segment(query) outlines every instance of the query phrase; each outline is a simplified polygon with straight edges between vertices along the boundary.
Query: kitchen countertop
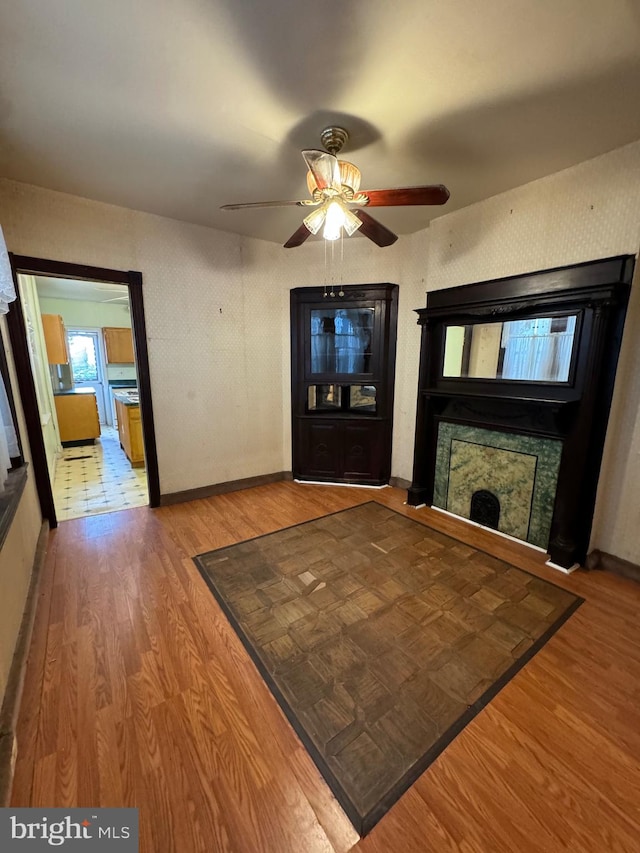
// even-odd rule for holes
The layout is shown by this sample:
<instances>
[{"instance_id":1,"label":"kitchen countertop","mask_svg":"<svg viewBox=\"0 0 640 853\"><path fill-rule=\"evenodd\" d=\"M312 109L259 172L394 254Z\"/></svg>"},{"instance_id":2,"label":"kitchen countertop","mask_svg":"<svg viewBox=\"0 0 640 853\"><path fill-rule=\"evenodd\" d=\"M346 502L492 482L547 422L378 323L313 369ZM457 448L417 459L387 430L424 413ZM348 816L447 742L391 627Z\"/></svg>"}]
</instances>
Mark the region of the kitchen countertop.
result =
<instances>
[{"instance_id":1,"label":"kitchen countertop","mask_svg":"<svg viewBox=\"0 0 640 853\"><path fill-rule=\"evenodd\" d=\"M112 387L112 394L115 399L122 404L130 407L135 406L139 406L139 398L137 389L117 390Z\"/></svg>"},{"instance_id":2,"label":"kitchen countertop","mask_svg":"<svg viewBox=\"0 0 640 853\"><path fill-rule=\"evenodd\" d=\"M87 394L96 394L95 388L91 387L81 387L77 388L62 390L57 390L53 392L53 396L59 396Z\"/></svg>"}]
</instances>

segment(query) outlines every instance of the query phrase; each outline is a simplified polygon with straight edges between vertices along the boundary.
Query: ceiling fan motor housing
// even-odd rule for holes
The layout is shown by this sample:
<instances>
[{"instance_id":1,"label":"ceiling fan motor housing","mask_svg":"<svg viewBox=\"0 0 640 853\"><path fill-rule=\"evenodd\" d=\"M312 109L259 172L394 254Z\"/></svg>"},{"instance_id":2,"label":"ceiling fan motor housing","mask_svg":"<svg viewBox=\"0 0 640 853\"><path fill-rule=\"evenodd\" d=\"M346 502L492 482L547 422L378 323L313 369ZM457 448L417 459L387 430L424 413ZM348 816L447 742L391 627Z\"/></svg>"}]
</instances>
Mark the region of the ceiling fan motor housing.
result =
<instances>
[{"instance_id":1,"label":"ceiling fan motor housing","mask_svg":"<svg viewBox=\"0 0 640 853\"><path fill-rule=\"evenodd\" d=\"M321 134L321 142L325 149L331 154L336 156L347 142L349 138L348 132L343 128L335 126L331 126L324 129Z\"/></svg>"}]
</instances>

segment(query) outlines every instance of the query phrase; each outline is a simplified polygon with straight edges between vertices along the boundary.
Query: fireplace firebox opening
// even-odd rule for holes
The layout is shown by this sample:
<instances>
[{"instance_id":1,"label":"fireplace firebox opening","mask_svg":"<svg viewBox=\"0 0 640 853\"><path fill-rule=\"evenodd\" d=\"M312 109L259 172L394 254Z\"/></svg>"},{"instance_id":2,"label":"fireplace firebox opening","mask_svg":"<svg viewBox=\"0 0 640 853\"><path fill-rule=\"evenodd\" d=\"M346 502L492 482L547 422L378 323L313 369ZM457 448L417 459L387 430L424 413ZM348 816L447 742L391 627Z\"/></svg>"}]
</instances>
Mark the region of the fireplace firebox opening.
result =
<instances>
[{"instance_id":1,"label":"fireplace firebox opening","mask_svg":"<svg viewBox=\"0 0 640 853\"><path fill-rule=\"evenodd\" d=\"M470 520L487 527L498 530L500 515L500 501L493 493L485 489L481 489L473 493L471 497L470 510Z\"/></svg>"}]
</instances>

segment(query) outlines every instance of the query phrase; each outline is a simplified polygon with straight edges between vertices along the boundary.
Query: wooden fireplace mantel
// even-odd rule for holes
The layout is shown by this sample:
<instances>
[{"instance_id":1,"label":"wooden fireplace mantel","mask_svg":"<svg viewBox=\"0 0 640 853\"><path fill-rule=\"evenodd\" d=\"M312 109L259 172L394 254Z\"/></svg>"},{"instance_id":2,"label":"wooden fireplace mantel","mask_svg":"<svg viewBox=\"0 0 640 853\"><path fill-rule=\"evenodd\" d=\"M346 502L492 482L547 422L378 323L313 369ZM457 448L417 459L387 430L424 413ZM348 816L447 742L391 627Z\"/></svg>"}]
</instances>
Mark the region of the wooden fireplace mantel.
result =
<instances>
[{"instance_id":1,"label":"wooden fireplace mantel","mask_svg":"<svg viewBox=\"0 0 640 853\"><path fill-rule=\"evenodd\" d=\"M413 478L408 494L409 505L432 504L433 499L438 423L443 420L523 434L544 436L562 440L562 451L548 551L552 562L567 568L586 557L621 338L635 259L629 255L429 292L426 307L417 310L422 331ZM553 383L443 376L445 333L446 325L470 325L501 320L516 320L565 314L569 311L577 315L574 351L568 382Z\"/></svg>"}]
</instances>

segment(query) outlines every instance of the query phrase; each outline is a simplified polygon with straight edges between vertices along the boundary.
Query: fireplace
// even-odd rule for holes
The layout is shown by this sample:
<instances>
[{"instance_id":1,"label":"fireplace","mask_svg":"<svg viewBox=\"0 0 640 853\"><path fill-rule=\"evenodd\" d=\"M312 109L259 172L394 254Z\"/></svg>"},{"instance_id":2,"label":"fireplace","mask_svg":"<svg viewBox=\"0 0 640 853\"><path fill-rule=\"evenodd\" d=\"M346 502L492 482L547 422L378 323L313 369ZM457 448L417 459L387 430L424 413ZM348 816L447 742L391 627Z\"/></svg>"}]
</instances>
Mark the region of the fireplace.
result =
<instances>
[{"instance_id":1,"label":"fireplace","mask_svg":"<svg viewBox=\"0 0 640 853\"><path fill-rule=\"evenodd\" d=\"M417 309L422 336L413 479L408 495L409 505L433 505L546 550L553 565L567 569L584 560L588 546L605 435L634 262L632 256L625 256L430 292L424 309Z\"/></svg>"},{"instance_id":2,"label":"fireplace","mask_svg":"<svg viewBox=\"0 0 640 853\"><path fill-rule=\"evenodd\" d=\"M553 513L562 445L558 440L482 428L475 426L439 421L433 505L542 548L547 549Z\"/></svg>"}]
</instances>

